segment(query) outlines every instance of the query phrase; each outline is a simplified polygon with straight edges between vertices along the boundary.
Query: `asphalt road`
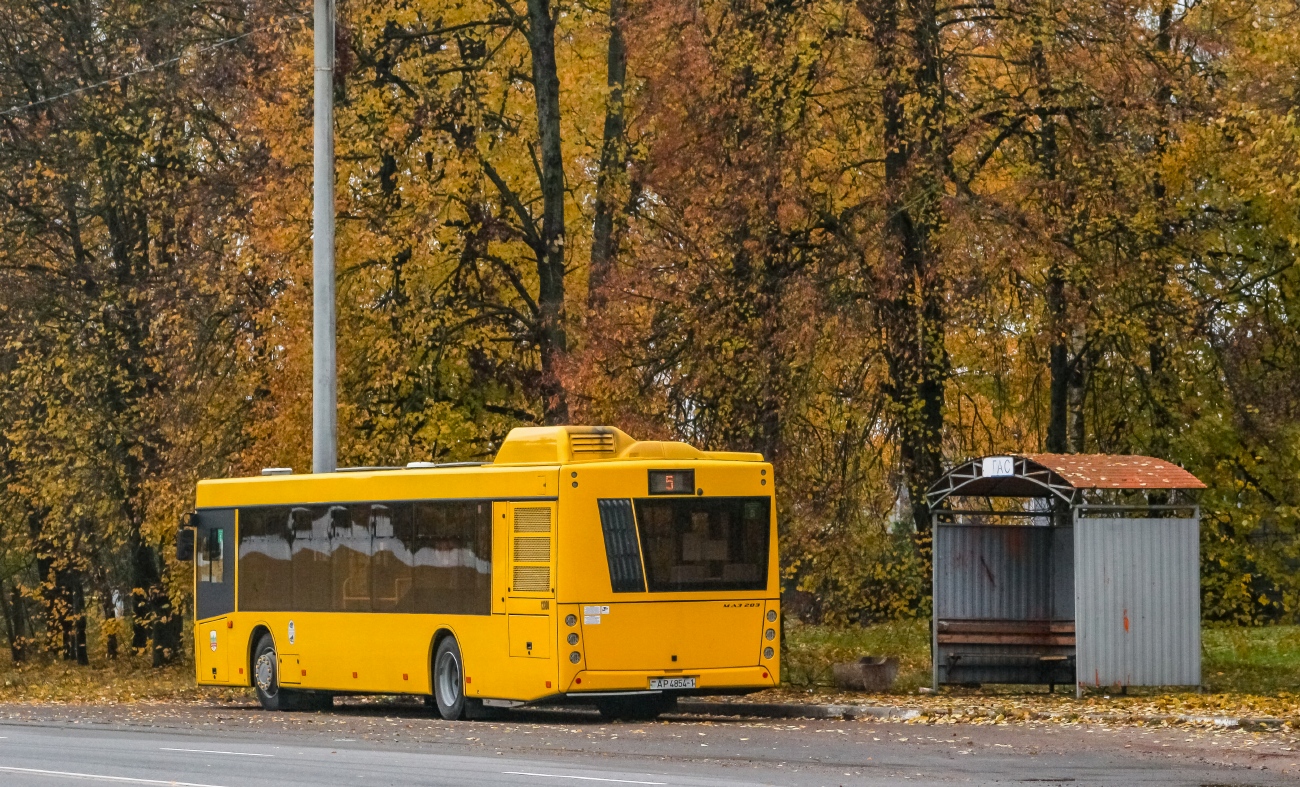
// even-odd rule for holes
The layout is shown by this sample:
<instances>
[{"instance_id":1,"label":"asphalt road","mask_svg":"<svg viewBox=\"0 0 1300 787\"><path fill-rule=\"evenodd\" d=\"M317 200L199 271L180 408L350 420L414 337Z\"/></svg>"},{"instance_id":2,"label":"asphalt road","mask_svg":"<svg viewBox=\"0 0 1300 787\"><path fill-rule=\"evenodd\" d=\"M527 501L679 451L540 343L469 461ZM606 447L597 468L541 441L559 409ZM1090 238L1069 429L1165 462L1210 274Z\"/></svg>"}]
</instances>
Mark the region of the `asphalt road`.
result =
<instances>
[{"instance_id":1,"label":"asphalt road","mask_svg":"<svg viewBox=\"0 0 1300 787\"><path fill-rule=\"evenodd\" d=\"M854 721L673 719L652 724L606 724L595 715L579 712L517 712L504 721L445 723L408 704L345 705L330 713L271 714L249 707L200 705L0 706L0 786L13 787L102 784L244 787L255 785L534 785L584 787L607 785L839 785L950 784L1193 785L1197 786L1294 784L1300 780L1300 742L1293 735L1159 728L1064 727L1052 724L984 725L875 723Z\"/></svg>"}]
</instances>

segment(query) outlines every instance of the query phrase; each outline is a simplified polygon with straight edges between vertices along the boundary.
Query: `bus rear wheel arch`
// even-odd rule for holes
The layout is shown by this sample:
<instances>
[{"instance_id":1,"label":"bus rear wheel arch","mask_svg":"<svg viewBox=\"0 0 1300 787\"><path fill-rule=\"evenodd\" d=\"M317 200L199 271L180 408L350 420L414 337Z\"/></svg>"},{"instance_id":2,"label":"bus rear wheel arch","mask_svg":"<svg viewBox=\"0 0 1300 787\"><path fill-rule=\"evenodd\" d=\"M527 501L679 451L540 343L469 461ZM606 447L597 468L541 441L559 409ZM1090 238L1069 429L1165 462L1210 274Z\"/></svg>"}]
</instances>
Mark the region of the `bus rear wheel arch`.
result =
<instances>
[{"instance_id":1,"label":"bus rear wheel arch","mask_svg":"<svg viewBox=\"0 0 1300 787\"><path fill-rule=\"evenodd\" d=\"M324 710L332 706L333 696L325 692L314 692L282 688L279 679L279 661L273 637L270 632L263 629L261 634L256 638L251 660L250 675L254 690L263 709L271 711Z\"/></svg>"}]
</instances>

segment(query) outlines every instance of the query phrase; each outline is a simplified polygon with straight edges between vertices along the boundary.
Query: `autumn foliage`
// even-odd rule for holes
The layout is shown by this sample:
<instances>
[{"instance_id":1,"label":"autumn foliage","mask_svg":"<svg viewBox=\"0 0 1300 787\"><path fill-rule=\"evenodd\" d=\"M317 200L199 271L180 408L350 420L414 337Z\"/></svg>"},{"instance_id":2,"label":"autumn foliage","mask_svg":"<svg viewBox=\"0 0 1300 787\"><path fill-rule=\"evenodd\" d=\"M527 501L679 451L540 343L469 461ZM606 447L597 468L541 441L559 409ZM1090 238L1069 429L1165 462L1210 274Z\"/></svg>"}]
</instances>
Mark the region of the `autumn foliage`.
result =
<instances>
[{"instance_id":1,"label":"autumn foliage","mask_svg":"<svg viewBox=\"0 0 1300 787\"><path fill-rule=\"evenodd\" d=\"M1300 315L1300 11L1288 2L812 0L346 0L340 2L336 104L341 465L489 458L511 426L562 421L612 423L642 438L678 438L706 448L760 450L776 463L788 610L810 619L840 624L925 614L928 516L922 493L946 465L972 455L1008 451L1148 453L1181 463L1203 479L1203 608L1208 618L1255 624L1299 615ZM188 577L170 558L171 535L200 478L310 465L311 283L311 25L301 6L266 0L137 3L6 0L0 8L0 608L15 658L46 648L85 661L87 619L106 629L105 648L134 647L165 663L180 649Z\"/></svg>"}]
</instances>

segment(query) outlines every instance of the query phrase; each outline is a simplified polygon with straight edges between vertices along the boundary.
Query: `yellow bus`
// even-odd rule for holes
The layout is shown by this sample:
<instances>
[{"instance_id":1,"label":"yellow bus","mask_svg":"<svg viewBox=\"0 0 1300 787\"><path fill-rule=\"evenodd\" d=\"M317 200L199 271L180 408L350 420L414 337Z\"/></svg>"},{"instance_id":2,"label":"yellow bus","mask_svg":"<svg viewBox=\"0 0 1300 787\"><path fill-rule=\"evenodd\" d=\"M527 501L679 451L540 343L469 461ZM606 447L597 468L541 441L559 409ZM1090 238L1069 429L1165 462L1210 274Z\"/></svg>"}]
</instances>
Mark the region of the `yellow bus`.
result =
<instances>
[{"instance_id":1,"label":"yellow bus","mask_svg":"<svg viewBox=\"0 0 1300 787\"><path fill-rule=\"evenodd\" d=\"M194 560L196 678L201 685L252 686L265 709L294 709L328 704L336 694L420 694L448 720L530 703L575 702L594 704L608 717L651 718L669 709L681 695L749 692L779 684L778 563L772 468L759 454L700 451L678 442L636 441L614 427L514 428L491 463L414 464L401 468L351 468L326 475L270 469L260 477L200 481L195 509L178 534L178 556Z\"/></svg>"}]
</instances>

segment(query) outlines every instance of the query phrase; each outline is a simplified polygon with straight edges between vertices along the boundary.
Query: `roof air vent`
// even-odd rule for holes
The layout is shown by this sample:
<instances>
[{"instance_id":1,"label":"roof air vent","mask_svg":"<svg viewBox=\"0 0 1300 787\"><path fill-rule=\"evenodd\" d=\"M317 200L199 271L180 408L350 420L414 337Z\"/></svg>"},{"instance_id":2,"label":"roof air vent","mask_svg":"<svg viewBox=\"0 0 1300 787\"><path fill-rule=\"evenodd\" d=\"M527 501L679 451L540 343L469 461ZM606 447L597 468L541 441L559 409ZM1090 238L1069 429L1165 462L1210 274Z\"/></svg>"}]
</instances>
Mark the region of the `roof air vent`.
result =
<instances>
[{"instance_id":1,"label":"roof air vent","mask_svg":"<svg viewBox=\"0 0 1300 787\"><path fill-rule=\"evenodd\" d=\"M261 469L261 475L268 476L289 475L293 474L293 469L289 467L271 467Z\"/></svg>"},{"instance_id":2,"label":"roof air vent","mask_svg":"<svg viewBox=\"0 0 1300 787\"><path fill-rule=\"evenodd\" d=\"M586 434L576 433L569 433L570 443L573 454L606 454L613 455L615 451L615 435L608 433L590 433Z\"/></svg>"}]
</instances>

